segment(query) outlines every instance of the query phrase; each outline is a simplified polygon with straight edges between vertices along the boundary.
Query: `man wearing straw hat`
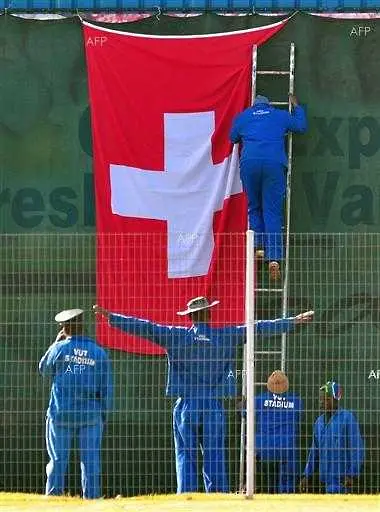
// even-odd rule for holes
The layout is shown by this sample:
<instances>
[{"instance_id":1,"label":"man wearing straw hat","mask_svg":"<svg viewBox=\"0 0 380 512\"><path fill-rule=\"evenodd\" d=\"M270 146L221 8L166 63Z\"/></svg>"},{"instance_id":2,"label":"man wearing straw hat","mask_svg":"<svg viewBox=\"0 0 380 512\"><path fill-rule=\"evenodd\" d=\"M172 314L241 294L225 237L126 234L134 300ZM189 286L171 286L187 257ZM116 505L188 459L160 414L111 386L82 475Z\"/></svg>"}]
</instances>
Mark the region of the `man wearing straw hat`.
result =
<instances>
[{"instance_id":1,"label":"man wearing straw hat","mask_svg":"<svg viewBox=\"0 0 380 512\"><path fill-rule=\"evenodd\" d=\"M115 327L129 334L149 340L165 348L168 360L168 376L166 392L167 396L177 399L173 412L173 423L177 480L177 493L198 491L198 477L197 464L199 447L203 455L203 479L206 492L229 492L225 452L225 414L221 398L236 396L236 381L229 376L237 374L233 371L236 354L236 346L245 342L246 326L231 326L223 328L214 328L210 326L210 309L219 304L218 300L210 301L204 296L191 299L187 304L187 308L176 313L181 316L188 316L192 323L191 327L171 326L159 325L150 321L113 313L97 305L93 306L94 312L102 315L108 318L110 326ZM304 323L312 319L312 314L303 314L290 318L255 322L255 326L257 335L271 335L292 330L296 324Z\"/></svg>"},{"instance_id":2,"label":"man wearing straw hat","mask_svg":"<svg viewBox=\"0 0 380 512\"><path fill-rule=\"evenodd\" d=\"M61 311L55 317L61 328L55 340L40 361L39 366L40 373L53 379L50 401L46 421L46 444L50 460L46 468L47 477L46 488L46 495L63 495L70 448L73 438L77 436L80 455L83 497L89 499L99 498L101 494L100 485L100 452L104 421L107 413L111 409L113 392L111 365L106 352L91 339L84 334L83 317L84 310L79 309Z\"/></svg>"}]
</instances>

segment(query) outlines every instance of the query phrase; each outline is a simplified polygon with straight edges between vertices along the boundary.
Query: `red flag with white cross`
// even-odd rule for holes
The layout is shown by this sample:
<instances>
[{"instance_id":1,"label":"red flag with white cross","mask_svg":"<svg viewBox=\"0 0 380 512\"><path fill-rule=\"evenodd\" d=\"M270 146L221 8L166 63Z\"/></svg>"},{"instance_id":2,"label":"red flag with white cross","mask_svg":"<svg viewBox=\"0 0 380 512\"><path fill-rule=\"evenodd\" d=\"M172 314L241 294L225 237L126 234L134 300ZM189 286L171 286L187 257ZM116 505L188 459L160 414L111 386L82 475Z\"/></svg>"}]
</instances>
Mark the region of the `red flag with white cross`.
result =
<instances>
[{"instance_id":1,"label":"red flag with white cross","mask_svg":"<svg viewBox=\"0 0 380 512\"><path fill-rule=\"evenodd\" d=\"M202 295L222 301L213 311L213 325L242 323L244 319L244 248L247 219L246 204L239 177L238 150L230 144L228 136L233 117L249 104L251 87L252 47L264 43L284 26L287 20L258 28L231 33L197 36L147 36L106 29L84 22L84 34L87 60L94 151L97 240L97 303L110 310L166 324L183 324L183 319L175 314L193 297ZM110 347L143 354L161 354L163 350L146 340L139 340L110 328L100 320L97 335L100 342Z\"/></svg>"}]
</instances>

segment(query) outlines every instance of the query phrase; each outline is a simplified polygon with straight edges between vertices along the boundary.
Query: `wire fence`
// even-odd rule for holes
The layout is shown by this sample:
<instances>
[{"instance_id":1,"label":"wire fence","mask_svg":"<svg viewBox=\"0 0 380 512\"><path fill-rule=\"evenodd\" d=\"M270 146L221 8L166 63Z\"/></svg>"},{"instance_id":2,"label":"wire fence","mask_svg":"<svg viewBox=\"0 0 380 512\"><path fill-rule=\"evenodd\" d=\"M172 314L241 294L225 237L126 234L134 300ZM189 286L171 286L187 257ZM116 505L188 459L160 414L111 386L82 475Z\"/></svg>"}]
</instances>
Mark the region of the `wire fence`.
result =
<instances>
[{"instance_id":1,"label":"wire fence","mask_svg":"<svg viewBox=\"0 0 380 512\"><path fill-rule=\"evenodd\" d=\"M185 309L188 299L201 295L222 302L211 309L211 325L220 333L226 325L244 324L244 234L223 236L216 240L216 246L225 263L211 264L209 276L180 279L162 279L157 267L164 236L156 234L96 236L90 235L36 234L1 235L0 357L3 364L0 373L0 395L3 406L0 418L0 490L44 493L46 478L45 469L48 459L45 443L45 419L52 381L39 375L38 362L55 338L58 330L54 317L61 309L84 308L86 333L105 347L113 366L114 404L106 422L102 448L102 495L109 496L177 492L176 464L172 412L180 391L174 389L170 397L165 396L168 374L167 356L157 343L140 344L141 336L128 336L99 317L96 324L91 308L96 302L114 312L146 319L165 325L185 326L190 331L191 321L175 313ZM287 335L286 372L290 383L288 393L265 396L267 376L280 367L281 335L256 336L256 395L278 414L270 417L272 433L268 438L277 450L257 453L257 492L286 492L278 486L284 454L290 452L280 443L286 436L283 425L296 424L299 429L294 446L296 457L292 471L297 493L312 444L314 423L321 414L320 387L328 381L335 381L344 391L338 410L352 411L364 444L363 461L354 475L339 468L339 482L347 476L353 479L347 491L357 493L375 493L380 491L380 399L379 389L380 381L378 331L380 327L380 234L332 234L291 234L288 303L289 317L311 309L316 311L313 323L298 327ZM205 490L202 469L206 427L215 432L220 426L215 417L207 419L207 412L216 408L205 399L217 398L219 419L225 430L223 445L226 462L226 491L239 491L241 427L245 406L241 399L243 340L235 335L236 350L228 350L233 337L232 330L225 339L228 351L205 353L203 344L195 356L186 345L180 350L163 346L173 360L190 379L192 394L187 398L202 397L193 412L182 411L182 418L200 413L202 419L189 418L197 471L197 484L200 491ZM256 286L268 291L255 294L256 319L273 319L281 316L282 309L281 282L270 281L266 263L256 264ZM358 452L339 427L331 433L329 448L319 454L337 460L340 443L349 443L343 446L343 466L349 464L349 456ZM78 442L74 439L64 489L71 494L81 494ZM216 373L222 360L223 382L216 397L197 394L203 383L196 376ZM308 492L326 492L326 483L322 480L318 461L308 483ZM300 403L300 416L280 415L291 408ZM196 343L205 343L205 332Z\"/></svg>"}]
</instances>

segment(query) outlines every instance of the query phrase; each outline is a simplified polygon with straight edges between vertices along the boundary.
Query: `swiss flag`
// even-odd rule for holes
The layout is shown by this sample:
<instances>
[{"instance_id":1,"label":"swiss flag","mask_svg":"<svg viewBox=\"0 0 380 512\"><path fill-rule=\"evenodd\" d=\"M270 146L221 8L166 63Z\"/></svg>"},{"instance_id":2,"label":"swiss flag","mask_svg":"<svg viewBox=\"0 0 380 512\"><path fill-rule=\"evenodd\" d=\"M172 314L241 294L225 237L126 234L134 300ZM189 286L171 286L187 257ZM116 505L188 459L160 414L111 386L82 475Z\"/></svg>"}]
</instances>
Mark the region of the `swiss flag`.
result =
<instances>
[{"instance_id":1,"label":"swiss flag","mask_svg":"<svg viewBox=\"0 0 380 512\"><path fill-rule=\"evenodd\" d=\"M249 104L251 87L252 47L266 41L284 26L285 21L254 29L231 33L201 36L150 36L133 34L97 27L85 22L84 33L89 80L95 171L97 235L97 300L100 305L112 311L173 325L184 322L175 312L183 309L190 298L201 295L222 301L213 314L213 324L222 325L244 322L244 251L247 214L239 177L237 148L232 148L228 137L233 117ZM109 328L102 321L98 327L98 340L108 346L142 354L161 354L162 349L145 340L138 340Z\"/></svg>"}]
</instances>

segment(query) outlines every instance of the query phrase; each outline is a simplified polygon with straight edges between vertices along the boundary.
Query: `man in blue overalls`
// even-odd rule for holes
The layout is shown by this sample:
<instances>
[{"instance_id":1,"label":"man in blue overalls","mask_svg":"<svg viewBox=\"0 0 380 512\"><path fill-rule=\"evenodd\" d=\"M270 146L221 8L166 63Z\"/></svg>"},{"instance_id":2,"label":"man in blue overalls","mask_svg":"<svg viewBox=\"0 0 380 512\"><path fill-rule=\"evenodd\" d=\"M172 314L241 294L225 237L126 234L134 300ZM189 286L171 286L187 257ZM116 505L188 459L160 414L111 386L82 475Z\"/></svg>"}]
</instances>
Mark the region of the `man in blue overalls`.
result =
<instances>
[{"instance_id":1,"label":"man in blue overalls","mask_svg":"<svg viewBox=\"0 0 380 512\"><path fill-rule=\"evenodd\" d=\"M176 463L177 483L177 492L196 492L198 488L198 477L197 464L199 447L203 454L203 479L206 492L229 492L225 452L225 413L222 401L224 397L236 396L236 387L235 370L236 346L245 342L246 326L231 326L223 328L214 328L210 326L210 309L220 302L216 300L210 303L206 297L197 297L189 301L185 310L177 313L182 316L189 315L192 322L191 327L164 326L143 319L112 313L97 305L93 307L94 311L107 317L110 325L130 334L149 340L165 348L167 352L168 366L167 396L177 399L173 413L173 423ZM268 321L257 321L255 325L257 334L271 335L291 331L297 323L305 323L313 318L307 314L302 314L295 317Z\"/></svg>"},{"instance_id":2,"label":"man in blue overalls","mask_svg":"<svg viewBox=\"0 0 380 512\"><path fill-rule=\"evenodd\" d=\"M290 95L290 101L294 109L292 113L272 107L265 96L257 96L252 107L246 109L234 119L230 135L232 143L242 143L242 147L240 159L240 174L243 187L248 199L248 214L249 226L255 233L256 237L255 246L258 250L256 254L260 257L264 256L269 263L270 276L275 280L280 279L280 262L283 258L283 247L281 233L283 225L283 216L284 200L286 189L286 175L287 159L285 151L285 136L289 131L303 133L308 128L304 109L299 105L295 96Z\"/></svg>"},{"instance_id":3,"label":"man in blue overalls","mask_svg":"<svg viewBox=\"0 0 380 512\"><path fill-rule=\"evenodd\" d=\"M329 381L320 388L320 403L323 414L318 417L313 427L313 439L303 477L300 484L301 491L306 491L308 486L308 479L319 469L319 479L324 484L327 493L346 493L352 491L354 479L359 476L361 467L364 460L364 443L360 431L359 425L354 415L351 411L339 408L339 402L342 397L342 387L334 381Z\"/></svg>"},{"instance_id":4,"label":"man in blue overalls","mask_svg":"<svg viewBox=\"0 0 380 512\"><path fill-rule=\"evenodd\" d=\"M100 454L103 426L106 416L112 405L112 370L106 352L91 339L84 335L83 318L83 309L64 310L54 317L62 329L39 363L40 374L49 376L53 379L46 423L46 445L50 459L46 469L47 476L46 495L64 495L65 479L70 449L74 436L78 437L81 463L83 497L91 499L100 497Z\"/></svg>"},{"instance_id":5,"label":"man in blue overalls","mask_svg":"<svg viewBox=\"0 0 380 512\"><path fill-rule=\"evenodd\" d=\"M261 491L265 492L294 493L296 489L296 481L300 476L299 463L299 431L303 408L302 400L297 394L288 392L289 382L285 373L277 369L268 377L267 386L268 391L257 396L255 400L256 426L256 457L261 469L262 476L266 478L267 484L262 486Z\"/></svg>"}]
</instances>

